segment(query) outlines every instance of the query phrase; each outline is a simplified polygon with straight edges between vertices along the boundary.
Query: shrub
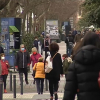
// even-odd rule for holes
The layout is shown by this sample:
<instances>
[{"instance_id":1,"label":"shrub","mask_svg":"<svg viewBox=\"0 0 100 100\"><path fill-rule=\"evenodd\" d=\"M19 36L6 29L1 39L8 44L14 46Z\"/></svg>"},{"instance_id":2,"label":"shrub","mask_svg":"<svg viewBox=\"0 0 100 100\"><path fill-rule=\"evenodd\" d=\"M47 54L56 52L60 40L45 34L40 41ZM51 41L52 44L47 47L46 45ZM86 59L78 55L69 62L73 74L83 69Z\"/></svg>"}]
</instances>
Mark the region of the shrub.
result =
<instances>
[{"instance_id":1,"label":"shrub","mask_svg":"<svg viewBox=\"0 0 100 100\"><path fill-rule=\"evenodd\" d=\"M22 43L24 44L27 51L31 53L31 49L32 49L35 36L32 34L25 34L22 39Z\"/></svg>"},{"instance_id":2,"label":"shrub","mask_svg":"<svg viewBox=\"0 0 100 100\"><path fill-rule=\"evenodd\" d=\"M25 34L22 38L22 42L25 46L27 51L30 53L31 53L31 50L33 46L33 44L35 37L40 37L40 36L39 32L34 33L36 34L28 34L30 33Z\"/></svg>"}]
</instances>

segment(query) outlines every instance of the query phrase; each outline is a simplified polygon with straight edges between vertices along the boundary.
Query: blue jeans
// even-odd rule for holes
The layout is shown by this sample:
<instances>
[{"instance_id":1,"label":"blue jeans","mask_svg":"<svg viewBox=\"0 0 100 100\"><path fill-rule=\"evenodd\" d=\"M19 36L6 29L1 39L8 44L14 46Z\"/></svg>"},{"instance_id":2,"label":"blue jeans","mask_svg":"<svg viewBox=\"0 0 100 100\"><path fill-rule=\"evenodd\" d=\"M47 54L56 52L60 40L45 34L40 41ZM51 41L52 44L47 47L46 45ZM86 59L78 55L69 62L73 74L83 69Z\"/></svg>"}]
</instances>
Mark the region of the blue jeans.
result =
<instances>
[{"instance_id":1,"label":"blue jeans","mask_svg":"<svg viewBox=\"0 0 100 100\"><path fill-rule=\"evenodd\" d=\"M67 54L69 58L71 56L72 48L72 47L67 46Z\"/></svg>"},{"instance_id":2,"label":"blue jeans","mask_svg":"<svg viewBox=\"0 0 100 100\"><path fill-rule=\"evenodd\" d=\"M40 93L43 94L44 83L44 79L40 78L35 78L36 81L37 91L39 95Z\"/></svg>"}]
</instances>

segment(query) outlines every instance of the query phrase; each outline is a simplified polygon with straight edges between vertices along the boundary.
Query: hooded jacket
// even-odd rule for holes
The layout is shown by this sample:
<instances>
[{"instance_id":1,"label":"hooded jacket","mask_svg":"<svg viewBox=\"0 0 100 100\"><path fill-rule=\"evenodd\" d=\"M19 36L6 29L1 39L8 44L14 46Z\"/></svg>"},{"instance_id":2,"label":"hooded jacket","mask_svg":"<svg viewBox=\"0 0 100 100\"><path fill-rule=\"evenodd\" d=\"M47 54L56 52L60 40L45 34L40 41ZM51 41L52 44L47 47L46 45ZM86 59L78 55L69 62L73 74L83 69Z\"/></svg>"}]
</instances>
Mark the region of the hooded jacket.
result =
<instances>
[{"instance_id":1,"label":"hooded jacket","mask_svg":"<svg viewBox=\"0 0 100 100\"><path fill-rule=\"evenodd\" d=\"M75 96L76 93L78 97L78 100L100 100L100 89L98 84L98 80L100 68L100 49L96 48L96 47L91 45L87 45L87 46L82 47L77 53L74 58L74 61L73 62L69 67L67 75L65 89L64 93L64 97L63 100L74 100ZM78 89L78 93L77 91Z\"/></svg>"}]
</instances>

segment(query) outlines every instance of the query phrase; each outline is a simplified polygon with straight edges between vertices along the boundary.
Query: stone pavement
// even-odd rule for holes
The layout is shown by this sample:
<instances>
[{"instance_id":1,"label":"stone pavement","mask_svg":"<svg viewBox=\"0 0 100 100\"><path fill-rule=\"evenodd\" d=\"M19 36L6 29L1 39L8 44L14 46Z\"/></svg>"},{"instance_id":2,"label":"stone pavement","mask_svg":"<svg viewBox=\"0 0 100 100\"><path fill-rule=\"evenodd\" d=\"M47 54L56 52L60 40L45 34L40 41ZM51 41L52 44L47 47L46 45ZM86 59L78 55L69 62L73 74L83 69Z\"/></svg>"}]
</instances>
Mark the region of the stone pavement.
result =
<instances>
[{"instance_id":1,"label":"stone pavement","mask_svg":"<svg viewBox=\"0 0 100 100\"><path fill-rule=\"evenodd\" d=\"M16 75L16 88L17 92L16 90L17 94L17 98L15 99L13 97L13 91L10 91L10 78L8 74L7 83L7 89L8 93L7 94L3 94L3 100L48 100L50 97L49 92L47 91L45 91L45 86L44 89L44 94L42 95L37 95L36 86L37 85L33 85L33 78L31 74L32 74L32 70L31 68L31 73L29 73L28 80L29 78L29 83L30 84L26 85L24 80L23 84L24 82L23 87L24 94L22 95L20 95L20 85L19 76L17 72ZM65 76L61 77L61 81L59 83L59 88L58 92L59 100L62 100L63 96L65 81L65 77L63 77ZM64 42L60 42L62 43L59 43L60 48L59 53L61 53L61 55L66 53L66 46ZM12 82L13 84L13 81Z\"/></svg>"},{"instance_id":2,"label":"stone pavement","mask_svg":"<svg viewBox=\"0 0 100 100\"><path fill-rule=\"evenodd\" d=\"M37 95L36 91L36 87L34 84L33 87L31 86L24 85L24 94L22 95L20 95L20 87L18 92L18 88L17 91L16 99L13 98L13 90L11 93L11 91L6 94L3 94L3 100L41 100L39 99L43 100L41 99L46 100L47 99L48 100L50 96L48 92L49 91L44 91L44 94L42 95ZM59 83L59 91L58 89L59 100L61 99L62 100L63 96L65 81L65 77L63 77L65 76L61 77L61 79ZM26 89L26 93L25 91Z\"/></svg>"}]
</instances>

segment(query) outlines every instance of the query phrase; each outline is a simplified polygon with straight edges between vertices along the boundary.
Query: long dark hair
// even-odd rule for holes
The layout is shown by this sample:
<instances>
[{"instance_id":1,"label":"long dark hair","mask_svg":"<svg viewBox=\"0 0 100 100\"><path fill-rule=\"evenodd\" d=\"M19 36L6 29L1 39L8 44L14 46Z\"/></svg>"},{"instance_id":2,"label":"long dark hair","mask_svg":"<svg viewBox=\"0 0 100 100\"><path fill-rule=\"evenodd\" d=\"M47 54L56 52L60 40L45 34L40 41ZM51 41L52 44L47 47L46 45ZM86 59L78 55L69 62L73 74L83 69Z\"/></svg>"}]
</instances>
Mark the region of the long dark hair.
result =
<instances>
[{"instance_id":1,"label":"long dark hair","mask_svg":"<svg viewBox=\"0 0 100 100\"><path fill-rule=\"evenodd\" d=\"M88 45L92 45L98 48L100 48L100 40L99 35L93 32L89 32L87 33L86 33L83 39L82 38L82 42L81 40L80 43L75 46L73 50L73 56L77 53L79 49L80 49L84 46Z\"/></svg>"}]
</instances>

